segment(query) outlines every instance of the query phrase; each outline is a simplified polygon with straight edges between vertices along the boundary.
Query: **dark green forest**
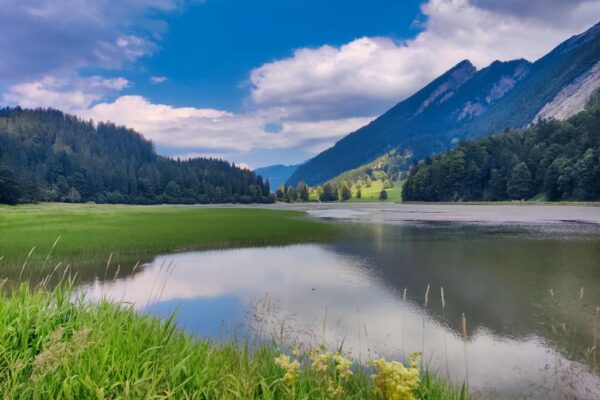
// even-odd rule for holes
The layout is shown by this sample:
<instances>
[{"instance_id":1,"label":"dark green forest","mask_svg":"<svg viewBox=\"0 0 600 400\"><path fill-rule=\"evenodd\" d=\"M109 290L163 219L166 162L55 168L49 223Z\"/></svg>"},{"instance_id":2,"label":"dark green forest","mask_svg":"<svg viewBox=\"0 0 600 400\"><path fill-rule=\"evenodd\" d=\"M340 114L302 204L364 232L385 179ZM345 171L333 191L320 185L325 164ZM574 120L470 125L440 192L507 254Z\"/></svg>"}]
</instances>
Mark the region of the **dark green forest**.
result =
<instances>
[{"instance_id":1,"label":"dark green forest","mask_svg":"<svg viewBox=\"0 0 600 400\"><path fill-rule=\"evenodd\" d=\"M600 105L597 94L585 110L565 121L543 120L522 131L511 131L474 141L463 142L455 149L426 159L412 166L403 191L403 201L517 200L537 198L553 201L564 200L600 200Z\"/></svg>"},{"instance_id":2,"label":"dark green forest","mask_svg":"<svg viewBox=\"0 0 600 400\"><path fill-rule=\"evenodd\" d=\"M141 204L182 203L273 202L274 198L270 193L269 183L253 173L222 160L201 158L186 160L176 160L157 155L152 143L133 130L108 123L94 123L51 109L29 110L18 108L0 108L0 203L14 204L22 202L51 201Z\"/></svg>"}]
</instances>

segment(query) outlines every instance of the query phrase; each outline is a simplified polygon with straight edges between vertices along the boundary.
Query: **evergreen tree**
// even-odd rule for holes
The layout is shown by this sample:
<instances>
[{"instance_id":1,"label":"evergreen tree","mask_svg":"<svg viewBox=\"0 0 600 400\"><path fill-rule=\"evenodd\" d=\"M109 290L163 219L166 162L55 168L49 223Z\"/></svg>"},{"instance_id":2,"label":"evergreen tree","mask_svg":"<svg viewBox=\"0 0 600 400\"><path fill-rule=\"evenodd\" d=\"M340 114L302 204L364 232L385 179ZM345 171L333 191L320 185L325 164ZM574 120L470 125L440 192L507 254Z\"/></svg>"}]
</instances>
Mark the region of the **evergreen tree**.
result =
<instances>
[{"instance_id":1,"label":"evergreen tree","mask_svg":"<svg viewBox=\"0 0 600 400\"><path fill-rule=\"evenodd\" d=\"M322 187L322 191L319 197L320 200L325 202L330 201L336 201L338 200L338 196L337 189L335 186L330 183L325 183Z\"/></svg>"},{"instance_id":2,"label":"evergreen tree","mask_svg":"<svg viewBox=\"0 0 600 400\"><path fill-rule=\"evenodd\" d=\"M12 175L4 173L5 187L11 186L17 195L3 195L2 202L23 201L54 201L145 204L173 203L248 202L270 202L274 200L268 183L250 171L241 169L225 161L199 158L182 161L159 156L155 152L152 144L135 131L108 123L94 123L51 109L24 110L20 108L1 108L0 113L0 168L9 169Z\"/></svg>"},{"instance_id":3,"label":"evergreen tree","mask_svg":"<svg viewBox=\"0 0 600 400\"><path fill-rule=\"evenodd\" d=\"M513 168L510 178L507 183L507 193L510 199L517 200L528 199L533 193L533 180L529 169L525 163L521 162Z\"/></svg>"},{"instance_id":4,"label":"evergreen tree","mask_svg":"<svg viewBox=\"0 0 600 400\"><path fill-rule=\"evenodd\" d=\"M309 199L309 189L305 182L301 181L300 181L297 186L296 190L298 194L299 199L304 202L308 201Z\"/></svg>"},{"instance_id":5,"label":"evergreen tree","mask_svg":"<svg viewBox=\"0 0 600 400\"><path fill-rule=\"evenodd\" d=\"M343 184L340 190L340 196L342 201L346 201L350 199L351 197L351 191L348 185L347 184Z\"/></svg>"}]
</instances>

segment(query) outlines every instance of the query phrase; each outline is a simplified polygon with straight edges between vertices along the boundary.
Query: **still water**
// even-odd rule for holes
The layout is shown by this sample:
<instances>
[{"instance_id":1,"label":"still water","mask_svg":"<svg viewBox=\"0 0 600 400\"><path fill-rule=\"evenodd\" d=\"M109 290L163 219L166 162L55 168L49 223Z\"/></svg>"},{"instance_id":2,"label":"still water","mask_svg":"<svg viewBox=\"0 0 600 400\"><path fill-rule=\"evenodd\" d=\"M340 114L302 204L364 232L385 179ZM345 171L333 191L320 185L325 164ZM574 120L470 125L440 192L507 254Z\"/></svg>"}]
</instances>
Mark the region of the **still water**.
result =
<instances>
[{"instance_id":1,"label":"still water","mask_svg":"<svg viewBox=\"0 0 600 400\"><path fill-rule=\"evenodd\" d=\"M467 380L472 391L489 398L548 399L558 398L600 399L600 350L593 347L599 336L597 307L600 303L600 230L597 226L579 224L489 227L484 225L415 224L398 226L368 225L368 235L334 244L252 248L217 251L176 253L161 255L127 275L111 280L96 280L85 286L89 297L131 302L141 311L166 316L177 310L178 325L192 333L221 340L256 338L292 344L325 344L342 348L362 361L378 356L399 358L421 350L430 368L460 384ZM445 305L440 301L443 286ZM463 328L463 312L465 316L466 333Z\"/></svg>"}]
</instances>

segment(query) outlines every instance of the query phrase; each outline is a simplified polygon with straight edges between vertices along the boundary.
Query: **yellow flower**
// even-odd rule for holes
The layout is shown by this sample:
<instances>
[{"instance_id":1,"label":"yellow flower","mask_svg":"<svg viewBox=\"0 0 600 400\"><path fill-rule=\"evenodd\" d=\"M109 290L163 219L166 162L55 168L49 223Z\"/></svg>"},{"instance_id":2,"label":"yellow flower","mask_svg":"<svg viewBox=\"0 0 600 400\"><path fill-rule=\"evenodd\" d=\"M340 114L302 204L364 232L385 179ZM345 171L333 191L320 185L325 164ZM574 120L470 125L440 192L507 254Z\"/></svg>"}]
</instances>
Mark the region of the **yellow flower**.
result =
<instances>
[{"instance_id":1,"label":"yellow flower","mask_svg":"<svg viewBox=\"0 0 600 400\"><path fill-rule=\"evenodd\" d=\"M327 371L330 359L331 359L331 355L330 351L325 353L316 355L313 359L312 366L313 370L319 373L323 373Z\"/></svg>"},{"instance_id":2,"label":"yellow flower","mask_svg":"<svg viewBox=\"0 0 600 400\"><path fill-rule=\"evenodd\" d=\"M298 378L300 370L300 363L296 360L291 361L290 357L284 354L282 354L276 358L275 357L275 362L285 371L284 378L285 383L290 386L294 385Z\"/></svg>"},{"instance_id":3,"label":"yellow flower","mask_svg":"<svg viewBox=\"0 0 600 400\"><path fill-rule=\"evenodd\" d=\"M402 363L394 361L387 361L382 358L369 363L377 368L377 372L372 377L375 383L375 393L382 398L388 400L415 400L414 391L420 386L420 373L419 369L413 366L409 368L405 367ZM415 362L419 354L411 356L411 363Z\"/></svg>"},{"instance_id":4,"label":"yellow flower","mask_svg":"<svg viewBox=\"0 0 600 400\"><path fill-rule=\"evenodd\" d=\"M337 373L339 377L345 379L350 377L353 373L351 369L352 365L352 361L349 359L344 357L337 352L334 356L334 360L336 364Z\"/></svg>"}]
</instances>

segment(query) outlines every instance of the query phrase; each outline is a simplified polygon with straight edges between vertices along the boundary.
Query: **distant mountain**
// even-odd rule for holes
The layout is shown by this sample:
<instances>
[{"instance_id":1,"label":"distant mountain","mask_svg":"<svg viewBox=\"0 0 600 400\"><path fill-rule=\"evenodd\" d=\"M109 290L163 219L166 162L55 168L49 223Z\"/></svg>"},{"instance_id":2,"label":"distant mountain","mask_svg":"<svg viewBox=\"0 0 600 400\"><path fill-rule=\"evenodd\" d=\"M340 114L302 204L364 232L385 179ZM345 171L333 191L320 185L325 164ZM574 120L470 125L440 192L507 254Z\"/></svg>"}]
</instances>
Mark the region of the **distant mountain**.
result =
<instances>
[{"instance_id":1,"label":"distant mountain","mask_svg":"<svg viewBox=\"0 0 600 400\"><path fill-rule=\"evenodd\" d=\"M600 86L600 23L584 33L571 38L534 63L522 59L505 62L496 61L479 71L467 60L461 62L410 97L401 102L367 125L341 139L336 144L300 166L288 180L291 185L301 180L313 185L324 182L344 172L372 161L394 148L403 153L409 150L415 158L420 159L447 149L466 139L471 139L500 132L508 128L519 128L524 127L540 118L549 117L566 118L582 110L589 95Z\"/></svg>"},{"instance_id":2,"label":"distant mountain","mask_svg":"<svg viewBox=\"0 0 600 400\"><path fill-rule=\"evenodd\" d=\"M264 179L269 181L272 192L275 192L280 185L284 184L291 175L295 172L299 165L286 165L279 164L255 169L256 174Z\"/></svg>"},{"instance_id":3,"label":"distant mountain","mask_svg":"<svg viewBox=\"0 0 600 400\"><path fill-rule=\"evenodd\" d=\"M253 172L238 168L225 161L213 159L174 160L157 155L151 142L135 131L108 123L94 123L51 109L26 110L19 108L0 108L0 203L14 204L19 202L46 201L147 204L174 203L272 202L274 198L269 192L269 186Z\"/></svg>"},{"instance_id":4,"label":"distant mountain","mask_svg":"<svg viewBox=\"0 0 600 400\"><path fill-rule=\"evenodd\" d=\"M457 148L431 157L412 167L403 188L403 200L411 201L518 200L534 198L548 200L600 200L600 92L596 92L586 109L564 121L554 119L542 120L523 131L513 131L461 143Z\"/></svg>"}]
</instances>

